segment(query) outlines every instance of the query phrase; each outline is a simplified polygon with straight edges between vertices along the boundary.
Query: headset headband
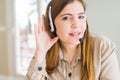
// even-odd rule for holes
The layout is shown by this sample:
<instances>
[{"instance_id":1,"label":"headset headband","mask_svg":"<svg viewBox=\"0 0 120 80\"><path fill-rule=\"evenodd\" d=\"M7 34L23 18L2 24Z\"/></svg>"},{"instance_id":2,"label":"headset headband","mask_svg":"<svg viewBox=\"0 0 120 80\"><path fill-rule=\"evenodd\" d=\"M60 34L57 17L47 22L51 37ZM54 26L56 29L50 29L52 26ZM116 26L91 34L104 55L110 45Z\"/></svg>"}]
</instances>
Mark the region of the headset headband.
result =
<instances>
[{"instance_id":1,"label":"headset headband","mask_svg":"<svg viewBox=\"0 0 120 80\"><path fill-rule=\"evenodd\" d=\"M49 14L48 15L50 23L51 32L54 32L54 27L52 18L51 13L51 5L49 8L49 13L48 11Z\"/></svg>"}]
</instances>

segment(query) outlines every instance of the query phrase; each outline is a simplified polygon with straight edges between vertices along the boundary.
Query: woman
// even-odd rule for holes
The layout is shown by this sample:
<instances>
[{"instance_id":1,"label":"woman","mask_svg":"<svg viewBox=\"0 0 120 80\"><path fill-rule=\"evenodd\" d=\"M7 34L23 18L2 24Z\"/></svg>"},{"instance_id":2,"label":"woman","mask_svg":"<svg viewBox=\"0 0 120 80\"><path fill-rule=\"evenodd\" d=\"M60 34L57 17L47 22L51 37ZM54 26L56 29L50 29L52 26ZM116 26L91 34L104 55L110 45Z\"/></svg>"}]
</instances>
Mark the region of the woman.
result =
<instances>
[{"instance_id":1,"label":"woman","mask_svg":"<svg viewBox=\"0 0 120 80\"><path fill-rule=\"evenodd\" d=\"M26 76L26 80L120 80L119 76L120 74L117 60L115 52L115 47L113 43L108 39L103 36L90 35L89 31L85 12L85 3L81 0L50 0L52 1L48 4L46 12L46 16L42 15L42 20L39 19L38 30L35 26L36 46L36 48L34 56L31 62Z\"/></svg>"}]
</instances>

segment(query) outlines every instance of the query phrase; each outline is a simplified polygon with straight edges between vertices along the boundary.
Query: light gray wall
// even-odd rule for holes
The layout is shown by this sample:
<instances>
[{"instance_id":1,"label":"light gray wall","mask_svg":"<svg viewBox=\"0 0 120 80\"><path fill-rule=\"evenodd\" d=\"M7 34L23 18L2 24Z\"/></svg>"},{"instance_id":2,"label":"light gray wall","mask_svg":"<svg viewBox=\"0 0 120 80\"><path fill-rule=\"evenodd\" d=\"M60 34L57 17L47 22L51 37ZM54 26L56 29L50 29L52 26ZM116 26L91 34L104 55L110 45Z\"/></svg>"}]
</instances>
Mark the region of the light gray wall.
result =
<instances>
[{"instance_id":1,"label":"light gray wall","mask_svg":"<svg viewBox=\"0 0 120 80\"><path fill-rule=\"evenodd\" d=\"M107 36L110 39L114 42L116 43L117 48L116 52L118 57L119 65L120 63L120 36L119 38L120 34L120 0L85 0L87 7L87 15L89 24L90 30L94 33Z\"/></svg>"}]
</instances>

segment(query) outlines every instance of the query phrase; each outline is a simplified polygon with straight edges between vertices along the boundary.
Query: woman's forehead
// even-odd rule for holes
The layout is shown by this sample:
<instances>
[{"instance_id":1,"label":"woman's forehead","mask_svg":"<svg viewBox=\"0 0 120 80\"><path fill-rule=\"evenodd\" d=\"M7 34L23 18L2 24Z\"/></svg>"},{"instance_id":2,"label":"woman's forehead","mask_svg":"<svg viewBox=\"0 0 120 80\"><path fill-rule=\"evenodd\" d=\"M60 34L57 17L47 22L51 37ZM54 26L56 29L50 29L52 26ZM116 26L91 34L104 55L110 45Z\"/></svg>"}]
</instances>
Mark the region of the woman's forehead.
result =
<instances>
[{"instance_id":1,"label":"woman's forehead","mask_svg":"<svg viewBox=\"0 0 120 80\"><path fill-rule=\"evenodd\" d=\"M77 14L84 13L84 9L82 3L78 1L73 1L75 2L72 2L66 5L60 13L61 15L64 14L69 13L73 14Z\"/></svg>"}]
</instances>

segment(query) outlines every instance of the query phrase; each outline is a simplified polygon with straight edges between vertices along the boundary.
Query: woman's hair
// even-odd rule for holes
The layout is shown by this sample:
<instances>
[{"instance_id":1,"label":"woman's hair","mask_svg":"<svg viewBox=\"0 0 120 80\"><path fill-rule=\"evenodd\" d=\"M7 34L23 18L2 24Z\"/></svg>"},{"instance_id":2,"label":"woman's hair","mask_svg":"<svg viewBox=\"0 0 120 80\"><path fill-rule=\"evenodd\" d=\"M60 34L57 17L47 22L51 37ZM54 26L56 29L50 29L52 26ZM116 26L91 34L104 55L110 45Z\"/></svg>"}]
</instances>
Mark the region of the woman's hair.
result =
<instances>
[{"instance_id":1,"label":"woman's hair","mask_svg":"<svg viewBox=\"0 0 120 80\"><path fill-rule=\"evenodd\" d=\"M85 37L83 41L80 43L81 47L82 62L81 66L82 64L82 70L83 70L82 72L83 76L82 80L95 80L95 73L93 59L93 50L91 44L91 40L89 31L87 22L86 21L87 26L86 30L84 34ZM66 5L75 1L78 1L82 3L84 10L85 11L86 9L85 4L83 0L51 0L47 7L46 14L46 21L44 22L46 22L45 26L46 24L46 29L48 32L51 38L55 37L56 36L56 32L55 31L53 32L50 31L50 27L49 14L48 16L49 12L50 6L51 8L51 13L53 24L55 27L54 22L54 21L57 16L63 9ZM59 63L59 50L60 46L59 43L59 39L49 50L47 53L46 58L46 70L48 74L50 74L55 71Z\"/></svg>"}]
</instances>

